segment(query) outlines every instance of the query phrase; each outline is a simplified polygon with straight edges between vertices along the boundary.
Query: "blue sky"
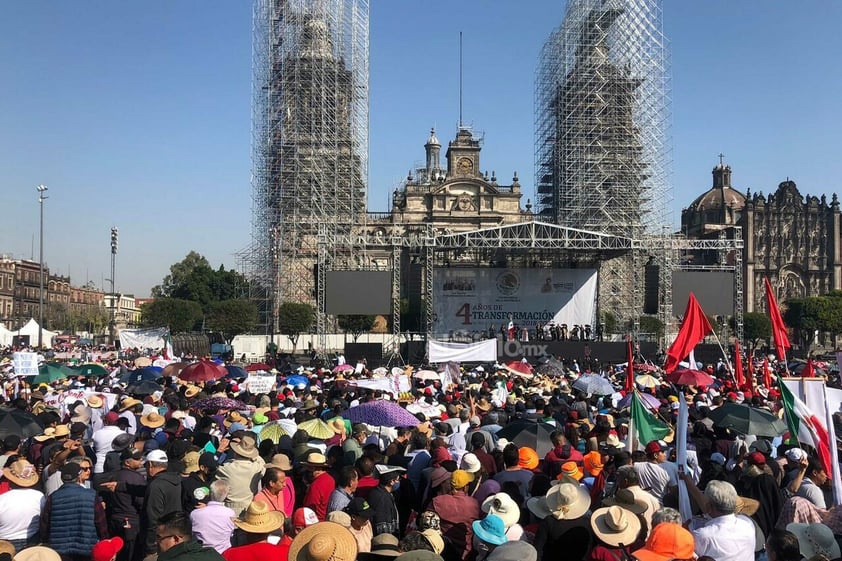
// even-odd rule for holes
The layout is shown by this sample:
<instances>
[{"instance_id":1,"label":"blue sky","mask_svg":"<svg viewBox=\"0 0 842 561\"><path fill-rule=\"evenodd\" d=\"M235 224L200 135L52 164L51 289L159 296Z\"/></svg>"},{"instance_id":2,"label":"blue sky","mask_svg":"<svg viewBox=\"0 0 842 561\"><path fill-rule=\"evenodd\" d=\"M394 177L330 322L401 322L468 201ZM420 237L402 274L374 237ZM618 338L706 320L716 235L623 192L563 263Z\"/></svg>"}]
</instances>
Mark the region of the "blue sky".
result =
<instances>
[{"instance_id":1,"label":"blue sky","mask_svg":"<svg viewBox=\"0 0 842 561\"><path fill-rule=\"evenodd\" d=\"M249 245L251 151L250 147L251 3L245 0L115 2L102 0L82 2L34 0L2 3L0 7L0 175L3 217L0 221L0 252L18 258L38 257L38 209L36 184L49 186L45 210L45 259L54 273L70 274L75 285L110 277L110 227L121 229L116 279L118 290L144 296L192 249L206 256L213 266L236 267L235 254ZM734 187L769 193L788 176L796 181L803 196L842 191L840 70L842 3L830 1L734 0L665 0L664 23L671 47L673 223L678 224L680 210L710 186L710 172L722 151L733 169ZM482 167L507 180L517 170L526 197L533 198L533 89L537 55L548 34L561 22L565 5L562 1L371 0L371 61L369 210L387 210L388 195L422 156L429 128L434 125L443 144L454 136L458 117L458 35L464 33L464 121L485 134Z\"/></svg>"}]
</instances>

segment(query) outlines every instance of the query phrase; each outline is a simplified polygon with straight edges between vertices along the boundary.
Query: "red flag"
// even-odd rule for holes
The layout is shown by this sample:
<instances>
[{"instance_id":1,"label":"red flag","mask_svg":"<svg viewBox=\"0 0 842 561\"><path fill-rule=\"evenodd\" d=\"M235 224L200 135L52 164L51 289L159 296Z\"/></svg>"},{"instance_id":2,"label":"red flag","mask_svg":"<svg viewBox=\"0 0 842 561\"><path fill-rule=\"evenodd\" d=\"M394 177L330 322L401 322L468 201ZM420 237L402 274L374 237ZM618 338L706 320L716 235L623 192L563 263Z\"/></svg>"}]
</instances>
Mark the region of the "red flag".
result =
<instances>
[{"instance_id":1,"label":"red flag","mask_svg":"<svg viewBox=\"0 0 842 561\"><path fill-rule=\"evenodd\" d=\"M689 297L682 325L676 338L668 350L664 368L667 373L673 372L681 360L687 357L692 349L712 331L712 327L692 292Z\"/></svg>"},{"instance_id":2,"label":"red flag","mask_svg":"<svg viewBox=\"0 0 842 561\"><path fill-rule=\"evenodd\" d=\"M802 378L811 378L815 377L815 372L812 358L808 358L807 363L805 367L802 372Z\"/></svg>"},{"instance_id":3,"label":"red flag","mask_svg":"<svg viewBox=\"0 0 842 561\"><path fill-rule=\"evenodd\" d=\"M771 379L771 375L769 370L768 359L764 358L763 365L762 364L763 372L763 378L764 384L767 389L771 389L772 382Z\"/></svg>"},{"instance_id":4,"label":"red flag","mask_svg":"<svg viewBox=\"0 0 842 561\"><path fill-rule=\"evenodd\" d=\"M734 346L735 344L735 360L736 380L738 388L742 388L745 384L745 379L742 361L742 358L738 340L735 339Z\"/></svg>"},{"instance_id":5,"label":"red flag","mask_svg":"<svg viewBox=\"0 0 842 561\"><path fill-rule=\"evenodd\" d=\"M633 350L631 337L628 337L627 346L627 374L625 382L624 390L628 393L634 392L634 383L633 356Z\"/></svg>"},{"instance_id":6,"label":"red flag","mask_svg":"<svg viewBox=\"0 0 842 561\"><path fill-rule=\"evenodd\" d=\"M779 360L786 361L786 350L792 348L788 339L786 327L782 319L772 286L767 276L765 279L765 286L769 316L772 324L772 332Z\"/></svg>"}]
</instances>

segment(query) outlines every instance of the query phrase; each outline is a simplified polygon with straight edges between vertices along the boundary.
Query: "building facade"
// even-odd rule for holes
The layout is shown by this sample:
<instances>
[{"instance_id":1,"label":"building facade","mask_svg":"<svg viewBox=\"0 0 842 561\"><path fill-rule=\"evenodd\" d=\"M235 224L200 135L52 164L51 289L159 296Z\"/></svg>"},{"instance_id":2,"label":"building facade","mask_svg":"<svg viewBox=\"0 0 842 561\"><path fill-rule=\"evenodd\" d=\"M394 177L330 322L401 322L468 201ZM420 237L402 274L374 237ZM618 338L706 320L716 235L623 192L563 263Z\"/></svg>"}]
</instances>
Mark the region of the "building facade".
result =
<instances>
[{"instance_id":1,"label":"building facade","mask_svg":"<svg viewBox=\"0 0 842 561\"><path fill-rule=\"evenodd\" d=\"M788 179L780 183L772 193L764 195L762 191L752 194L747 188L745 194L731 185L731 167L720 162L713 170L713 186L693 201L681 214L682 232L692 239L707 239L732 236L734 227L741 227L744 241L743 257L744 307L745 312L766 312L764 280L768 276L779 302L795 298L817 296L842 288L842 252L840 248L840 203L835 193L829 202L826 196L802 196L793 180ZM726 255L699 253L689 257L693 265L714 265L730 258Z\"/></svg>"}]
</instances>

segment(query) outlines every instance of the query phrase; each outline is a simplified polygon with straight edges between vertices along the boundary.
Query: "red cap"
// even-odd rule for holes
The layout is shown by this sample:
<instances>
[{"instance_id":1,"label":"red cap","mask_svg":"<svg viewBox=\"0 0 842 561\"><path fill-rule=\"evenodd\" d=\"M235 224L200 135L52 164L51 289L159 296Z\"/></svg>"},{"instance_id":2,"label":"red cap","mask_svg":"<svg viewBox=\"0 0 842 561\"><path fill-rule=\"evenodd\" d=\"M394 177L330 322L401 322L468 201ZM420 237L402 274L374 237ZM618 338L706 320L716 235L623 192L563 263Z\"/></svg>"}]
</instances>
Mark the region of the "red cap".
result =
<instances>
[{"instance_id":1,"label":"red cap","mask_svg":"<svg viewBox=\"0 0 842 561\"><path fill-rule=\"evenodd\" d=\"M318 519L312 509L306 507L302 507L295 510L293 514L293 527L303 527L312 525L318 523Z\"/></svg>"},{"instance_id":2,"label":"red cap","mask_svg":"<svg viewBox=\"0 0 842 561\"><path fill-rule=\"evenodd\" d=\"M749 464L756 466L762 466L766 464L766 459L764 455L758 451L750 453L747 457Z\"/></svg>"},{"instance_id":3,"label":"red cap","mask_svg":"<svg viewBox=\"0 0 842 561\"><path fill-rule=\"evenodd\" d=\"M124 543L120 537L115 537L113 538L100 541L94 545L91 554L92 561L111 561L123 547Z\"/></svg>"},{"instance_id":4,"label":"red cap","mask_svg":"<svg viewBox=\"0 0 842 561\"><path fill-rule=\"evenodd\" d=\"M648 443L645 448L645 454L654 454L660 452L664 450L659 442L660 441L655 440Z\"/></svg>"},{"instance_id":5,"label":"red cap","mask_svg":"<svg viewBox=\"0 0 842 561\"><path fill-rule=\"evenodd\" d=\"M119 418L119 414L113 411L109 411L103 418L103 422L108 425L112 425L116 424Z\"/></svg>"}]
</instances>

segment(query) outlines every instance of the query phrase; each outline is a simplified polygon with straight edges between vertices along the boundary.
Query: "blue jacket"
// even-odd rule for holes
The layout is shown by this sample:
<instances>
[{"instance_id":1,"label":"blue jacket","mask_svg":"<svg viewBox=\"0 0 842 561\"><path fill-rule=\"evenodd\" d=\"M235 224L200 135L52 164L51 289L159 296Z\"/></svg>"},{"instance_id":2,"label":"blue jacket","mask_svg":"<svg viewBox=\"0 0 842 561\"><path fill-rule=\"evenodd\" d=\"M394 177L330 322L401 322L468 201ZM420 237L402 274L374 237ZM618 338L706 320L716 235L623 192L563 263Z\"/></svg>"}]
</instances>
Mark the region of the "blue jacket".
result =
<instances>
[{"instance_id":1,"label":"blue jacket","mask_svg":"<svg viewBox=\"0 0 842 561\"><path fill-rule=\"evenodd\" d=\"M54 550L63 555L81 555L90 556L93 547L98 541L95 513L96 494L94 490L85 488L77 483L65 483L48 498L50 505L47 536L43 536Z\"/></svg>"}]
</instances>

